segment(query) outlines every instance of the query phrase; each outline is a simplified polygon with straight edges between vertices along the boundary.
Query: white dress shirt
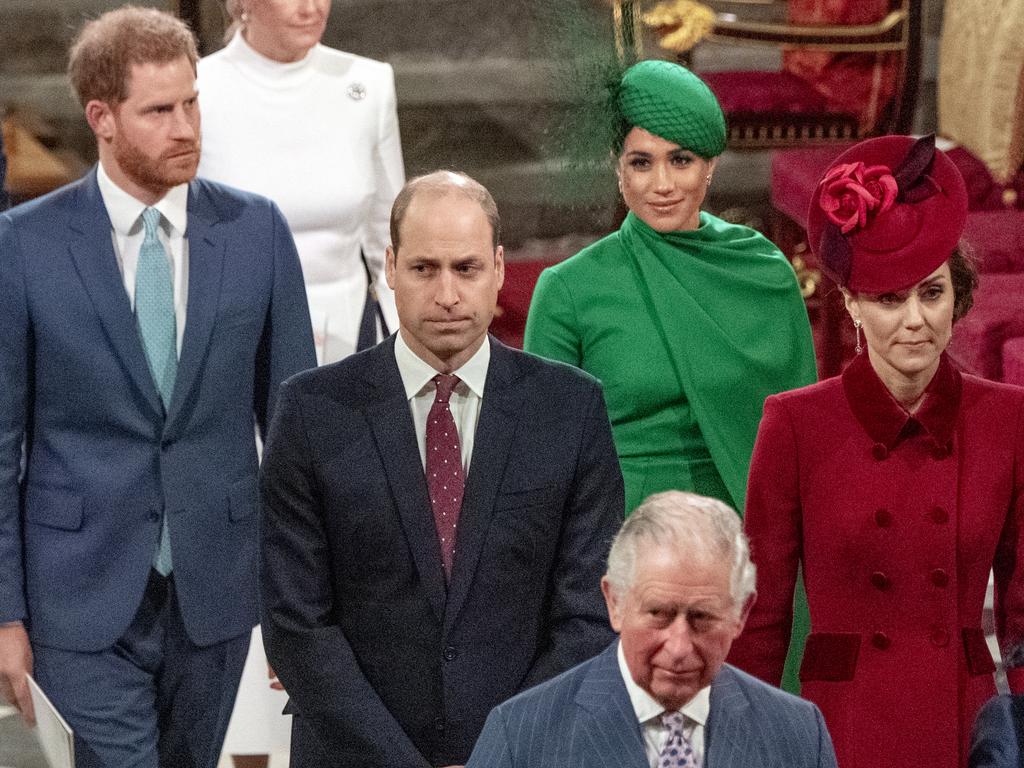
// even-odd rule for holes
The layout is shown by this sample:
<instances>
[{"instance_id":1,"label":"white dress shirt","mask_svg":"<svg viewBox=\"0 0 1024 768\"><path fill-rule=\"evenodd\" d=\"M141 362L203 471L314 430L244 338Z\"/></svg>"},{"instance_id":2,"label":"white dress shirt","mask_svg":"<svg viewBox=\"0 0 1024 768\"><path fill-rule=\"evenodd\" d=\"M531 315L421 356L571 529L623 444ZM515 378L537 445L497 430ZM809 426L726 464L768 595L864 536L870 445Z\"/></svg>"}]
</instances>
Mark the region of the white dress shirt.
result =
<instances>
[{"instance_id":1,"label":"white dress shirt","mask_svg":"<svg viewBox=\"0 0 1024 768\"><path fill-rule=\"evenodd\" d=\"M116 185L106 172L101 161L97 170L97 183L112 226L112 238L115 254L132 310L134 311L135 283L139 254L145 235L141 214L147 206ZM186 318L188 270L188 246L186 238L188 184L182 184L170 189L162 199L152 206L162 214L158 235L170 260L175 309L177 350L180 355Z\"/></svg>"},{"instance_id":2,"label":"white dress shirt","mask_svg":"<svg viewBox=\"0 0 1024 768\"><path fill-rule=\"evenodd\" d=\"M641 725L648 764L653 768L657 768L660 754L668 737L668 729L662 724L661 715L666 712L665 708L654 699L634 681L627 665L620 641L617 651L618 664L633 708ZM710 686L701 689L680 711L684 715L685 721L684 731L689 738L695 754L695 759L698 766L704 766L705 729L710 710Z\"/></svg>"},{"instance_id":3,"label":"white dress shirt","mask_svg":"<svg viewBox=\"0 0 1024 768\"><path fill-rule=\"evenodd\" d=\"M452 373L461 379L449 399L449 406L459 435L464 477L468 476L476 428L479 417L490 356L490 344L486 337L477 352L461 367ZM426 455L426 428L428 415L434 401L436 388L432 382L433 377L440 373L416 355L406 343L401 332L396 334L395 357L414 421L421 460L425 471Z\"/></svg>"}]
</instances>

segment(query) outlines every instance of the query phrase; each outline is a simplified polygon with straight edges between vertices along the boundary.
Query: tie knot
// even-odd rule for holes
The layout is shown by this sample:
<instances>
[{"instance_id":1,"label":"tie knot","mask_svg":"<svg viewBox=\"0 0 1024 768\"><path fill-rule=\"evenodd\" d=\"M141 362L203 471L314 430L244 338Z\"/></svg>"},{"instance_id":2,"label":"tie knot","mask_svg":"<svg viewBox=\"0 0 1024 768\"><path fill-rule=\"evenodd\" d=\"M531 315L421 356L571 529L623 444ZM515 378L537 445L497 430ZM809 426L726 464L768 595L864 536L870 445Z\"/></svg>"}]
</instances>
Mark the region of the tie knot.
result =
<instances>
[{"instance_id":1,"label":"tie knot","mask_svg":"<svg viewBox=\"0 0 1024 768\"><path fill-rule=\"evenodd\" d=\"M684 732L685 718L681 712L666 712L661 715L663 725L668 729L670 734L681 734Z\"/></svg>"},{"instance_id":2,"label":"tie knot","mask_svg":"<svg viewBox=\"0 0 1024 768\"><path fill-rule=\"evenodd\" d=\"M436 387L435 402L443 403L447 403L455 386L459 383L460 379L456 376L452 374L439 374L432 378Z\"/></svg>"},{"instance_id":3,"label":"tie knot","mask_svg":"<svg viewBox=\"0 0 1024 768\"><path fill-rule=\"evenodd\" d=\"M153 237L156 233L161 219L161 215L160 211L152 207L148 207L143 210L141 216L146 237Z\"/></svg>"}]
</instances>

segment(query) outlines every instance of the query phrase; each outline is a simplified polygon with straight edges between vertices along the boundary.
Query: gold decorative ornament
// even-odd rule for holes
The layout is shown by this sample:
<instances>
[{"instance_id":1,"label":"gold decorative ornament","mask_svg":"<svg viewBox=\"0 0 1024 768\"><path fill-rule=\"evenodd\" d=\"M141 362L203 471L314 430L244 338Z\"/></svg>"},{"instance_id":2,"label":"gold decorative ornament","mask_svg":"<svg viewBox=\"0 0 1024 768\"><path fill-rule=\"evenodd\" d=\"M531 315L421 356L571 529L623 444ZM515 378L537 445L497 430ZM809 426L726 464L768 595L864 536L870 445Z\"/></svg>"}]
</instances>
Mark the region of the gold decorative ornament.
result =
<instances>
[{"instance_id":1,"label":"gold decorative ornament","mask_svg":"<svg viewBox=\"0 0 1024 768\"><path fill-rule=\"evenodd\" d=\"M659 44L662 48L679 53L687 52L712 32L716 17L715 12L707 6L695 0L664 0L647 12L642 14L641 19L645 25L653 29L659 37Z\"/></svg>"}]
</instances>

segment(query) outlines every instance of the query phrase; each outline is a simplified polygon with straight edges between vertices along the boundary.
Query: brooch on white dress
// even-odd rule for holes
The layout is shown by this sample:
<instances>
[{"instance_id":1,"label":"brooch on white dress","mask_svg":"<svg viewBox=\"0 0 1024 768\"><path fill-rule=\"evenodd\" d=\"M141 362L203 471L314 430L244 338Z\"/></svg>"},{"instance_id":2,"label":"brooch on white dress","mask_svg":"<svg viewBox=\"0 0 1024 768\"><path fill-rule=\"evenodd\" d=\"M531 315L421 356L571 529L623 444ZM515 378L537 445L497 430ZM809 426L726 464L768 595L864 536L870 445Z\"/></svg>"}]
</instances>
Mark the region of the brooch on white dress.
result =
<instances>
[{"instance_id":1,"label":"brooch on white dress","mask_svg":"<svg viewBox=\"0 0 1024 768\"><path fill-rule=\"evenodd\" d=\"M347 95L352 99L356 101L362 100L366 95L366 88L362 83L354 82L349 85L347 89Z\"/></svg>"}]
</instances>

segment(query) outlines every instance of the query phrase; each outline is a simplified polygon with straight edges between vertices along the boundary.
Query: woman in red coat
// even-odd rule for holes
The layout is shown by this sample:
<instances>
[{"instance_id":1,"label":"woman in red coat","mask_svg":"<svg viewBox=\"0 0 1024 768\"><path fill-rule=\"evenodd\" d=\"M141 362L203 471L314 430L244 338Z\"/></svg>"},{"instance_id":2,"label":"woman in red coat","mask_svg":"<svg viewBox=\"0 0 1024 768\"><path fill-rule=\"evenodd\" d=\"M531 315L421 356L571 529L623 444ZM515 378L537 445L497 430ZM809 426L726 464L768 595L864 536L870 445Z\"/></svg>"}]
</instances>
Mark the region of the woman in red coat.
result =
<instances>
[{"instance_id":1,"label":"woman in red coat","mask_svg":"<svg viewBox=\"0 0 1024 768\"><path fill-rule=\"evenodd\" d=\"M812 625L801 667L802 694L822 709L842 768L966 767L971 726L981 705L995 693L993 666L982 628L983 603L990 570L996 574L996 628L1004 658L1019 659L1024 636L1024 390L960 374L943 354L955 320L968 310L977 277L957 246L967 214L963 179L932 140L890 136L863 142L844 153L821 179L812 203L808 235L825 269L843 289L847 308L858 331L858 355L841 376L767 399L751 465L745 522L758 572L758 596L744 633L734 644L730 662L777 685L790 636L794 582L802 565ZM1024 668L1007 670L1012 690L1024 691Z\"/></svg>"}]
</instances>

